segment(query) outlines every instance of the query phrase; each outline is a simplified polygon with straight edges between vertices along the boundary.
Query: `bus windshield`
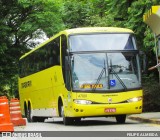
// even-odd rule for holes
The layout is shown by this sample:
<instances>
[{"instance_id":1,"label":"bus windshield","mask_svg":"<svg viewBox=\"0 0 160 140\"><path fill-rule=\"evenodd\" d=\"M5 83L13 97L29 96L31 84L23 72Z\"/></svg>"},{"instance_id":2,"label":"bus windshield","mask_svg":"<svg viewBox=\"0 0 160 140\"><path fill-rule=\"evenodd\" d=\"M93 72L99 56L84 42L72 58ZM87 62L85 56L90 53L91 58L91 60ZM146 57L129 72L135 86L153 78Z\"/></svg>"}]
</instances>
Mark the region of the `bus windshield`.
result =
<instances>
[{"instance_id":1,"label":"bus windshield","mask_svg":"<svg viewBox=\"0 0 160 140\"><path fill-rule=\"evenodd\" d=\"M107 90L111 91L128 90L141 87L140 82L140 72L138 64L138 55L137 53L129 52L109 53L96 53L92 52L94 53L84 54L73 54L71 57L71 66L72 80L73 90L82 91L107 91Z\"/></svg>"},{"instance_id":2,"label":"bus windshield","mask_svg":"<svg viewBox=\"0 0 160 140\"><path fill-rule=\"evenodd\" d=\"M85 51L90 51L111 50L135 50L137 49L135 43L135 41L133 35L129 34L115 34L111 33L109 34L95 34L77 35L73 35L69 37L69 40L70 52Z\"/></svg>"}]
</instances>

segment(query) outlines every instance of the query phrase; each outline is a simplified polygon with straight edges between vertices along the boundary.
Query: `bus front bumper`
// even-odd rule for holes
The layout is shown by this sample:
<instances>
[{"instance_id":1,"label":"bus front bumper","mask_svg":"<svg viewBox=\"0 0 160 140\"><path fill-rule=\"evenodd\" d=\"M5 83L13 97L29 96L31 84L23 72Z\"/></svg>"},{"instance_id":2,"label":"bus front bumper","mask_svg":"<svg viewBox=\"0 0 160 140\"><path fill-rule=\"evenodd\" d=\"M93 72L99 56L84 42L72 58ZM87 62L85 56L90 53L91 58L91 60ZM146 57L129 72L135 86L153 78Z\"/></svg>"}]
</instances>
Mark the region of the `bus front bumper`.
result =
<instances>
[{"instance_id":1,"label":"bus front bumper","mask_svg":"<svg viewBox=\"0 0 160 140\"><path fill-rule=\"evenodd\" d=\"M105 116L114 116L122 114L137 114L142 113L142 101L138 101L138 102L129 103L115 104L92 104L88 105L76 104L74 103L72 107L71 105L66 114L66 116L71 117L88 117Z\"/></svg>"}]
</instances>

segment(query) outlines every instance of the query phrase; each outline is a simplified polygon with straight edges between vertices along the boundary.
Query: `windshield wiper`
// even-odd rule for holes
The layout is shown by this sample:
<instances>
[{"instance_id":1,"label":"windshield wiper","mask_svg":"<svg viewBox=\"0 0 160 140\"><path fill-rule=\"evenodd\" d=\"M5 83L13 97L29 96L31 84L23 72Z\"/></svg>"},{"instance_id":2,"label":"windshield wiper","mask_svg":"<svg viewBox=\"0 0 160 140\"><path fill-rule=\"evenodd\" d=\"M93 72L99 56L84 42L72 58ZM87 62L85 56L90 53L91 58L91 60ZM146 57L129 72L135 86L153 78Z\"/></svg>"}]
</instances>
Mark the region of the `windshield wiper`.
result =
<instances>
[{"instance_id":1,"label":"windshield wiper","mask_svg":"<svg viewBox=\"0 0 160 140\"><path fill-rule=\"evenodd\" d=\"M123 81L122 81L118 75L114 70L111 65L111 70L118 80L124 88L126 91L127 89L127 88Z\"/></svg>"},{"instance_id":2,"label":"windshield wiper","mask_svg":"<svg viewBox=\"0 0 160 140\"><path fill-rule=\"evenodd\" d=\"M92 89L92 91L96 91L95 90L100 81L102 77L104 72L105 72L105 78L106 76L106 68L105 59L104 62L104 66L101 71L97 79L97 80Z\"/></svg>"}]
</instances>

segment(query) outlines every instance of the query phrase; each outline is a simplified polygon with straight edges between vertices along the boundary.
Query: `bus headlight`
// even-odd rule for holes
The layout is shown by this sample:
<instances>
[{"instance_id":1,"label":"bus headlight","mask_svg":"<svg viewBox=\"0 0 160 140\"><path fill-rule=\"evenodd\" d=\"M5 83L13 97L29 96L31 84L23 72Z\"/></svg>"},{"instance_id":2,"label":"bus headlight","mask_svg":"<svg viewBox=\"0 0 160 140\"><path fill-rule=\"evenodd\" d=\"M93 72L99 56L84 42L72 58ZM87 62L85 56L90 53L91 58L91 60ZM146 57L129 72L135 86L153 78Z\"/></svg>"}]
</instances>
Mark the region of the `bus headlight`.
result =
<instances>
[{"instance_id":1,"label":"bus headlight","mask_svg":"<svg viewBox=\"0 0 160 140\"><path fill-rule=\"evenodd\" d=\"M82 104L87 105L88 104L92 104L92 102L87 100L74 100L74 103L78 104Z\"/></svg>"},{"instance_id":2,"label":"bus headlight","mask_svg":"<svg viewBox=\"0 0 160 140\"><path fill-rule=\"evenodd\" d=\"M131 102L136 102L142 100L142 97L136 97L134 98L129 99L126 101Z\"/></svg>"}]
</instances>

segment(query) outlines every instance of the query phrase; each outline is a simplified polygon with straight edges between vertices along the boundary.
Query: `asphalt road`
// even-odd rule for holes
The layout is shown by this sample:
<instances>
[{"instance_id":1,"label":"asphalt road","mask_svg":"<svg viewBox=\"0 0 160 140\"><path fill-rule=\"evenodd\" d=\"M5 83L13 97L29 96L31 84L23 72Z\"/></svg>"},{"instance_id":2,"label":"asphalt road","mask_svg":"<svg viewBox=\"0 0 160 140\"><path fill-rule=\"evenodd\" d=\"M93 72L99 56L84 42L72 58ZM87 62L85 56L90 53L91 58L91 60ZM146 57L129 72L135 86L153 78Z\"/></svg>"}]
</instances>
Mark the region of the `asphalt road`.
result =
<instances>
[{"instance_id":1,"label":"asphalt road","mask_svg":"<svg viewBox=\"0 0 160 140\"><path fill-rule=\"evenodd\" d=\"M63 133L62 132L62 137L56 137L30 138L12 138L11 140L45 140L76 140L85 140L83 139L90 140L109 140L107 139L116 140L125 140L123 139L131 140L135 140L133 139L140 140L145 140L156 139L160 139L160 134L159 132L159 137L130 137L117 137L116 134L118 130L120 132L118 133L123 133L125 131L135 131L137 132L148 131L149 133L155 131L160 131L160 125L152 124L148 123L144 123L127 119L125 124L117 124L115 118L92 118L82 119L81 123L76 125L66 126L63 125L62 118L57 118L53 119L51 118L44 121L46 122L43 123L38 123L40 122L34 123L28 123L26 124L28 125L24 126L15 127L15 132L20 131L24 131L22 132L29 131L40 131L56 131L57 133L63 131L70 131L72 134L75 131L79 132L96 131L96 132L91 134L91 135L94 134L94 136L84 137L78 137L74 138L71 136L67 137L63 137ZM113 137L108 137L104 136L97 137L95 136L98 130L98 132L105 131L108 133L108 131L113 131L112 133ZM5 138L4 140L10 140ZM114 135L114 131L115 133L115 138ZM133 134L128 134L131 135L135 135Z\"/></svg>"},{"instance_id":2,"label":"asphalt road","mask_svg":"<svg viewBox=\"0 0 160 140\"><path fill-rule=\"evenodd\" d=\"M115 118L109 118L101 117L99 118L90 118L82 119L81 123L79 124L67 126L64 125L62 121L62 118L57 118L53 119L51 118L44 121L46 122L42 123L38 122L34 123L28 123L26 124L28 125L24 126L15 127L15 131L160 131L160 125L157 125L148 123L144 123L127 119L125 124L117 124Z\"/></svg>"}]
</instances>

